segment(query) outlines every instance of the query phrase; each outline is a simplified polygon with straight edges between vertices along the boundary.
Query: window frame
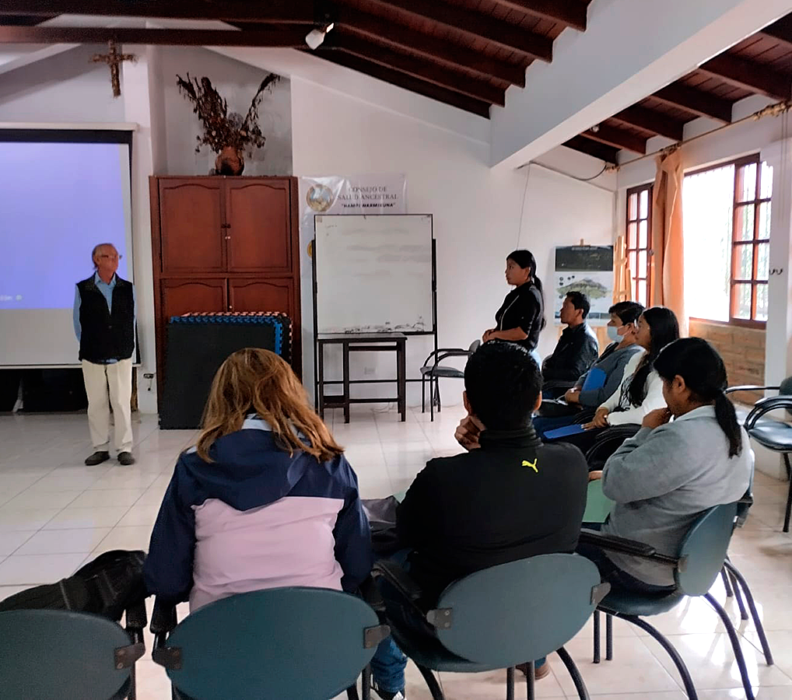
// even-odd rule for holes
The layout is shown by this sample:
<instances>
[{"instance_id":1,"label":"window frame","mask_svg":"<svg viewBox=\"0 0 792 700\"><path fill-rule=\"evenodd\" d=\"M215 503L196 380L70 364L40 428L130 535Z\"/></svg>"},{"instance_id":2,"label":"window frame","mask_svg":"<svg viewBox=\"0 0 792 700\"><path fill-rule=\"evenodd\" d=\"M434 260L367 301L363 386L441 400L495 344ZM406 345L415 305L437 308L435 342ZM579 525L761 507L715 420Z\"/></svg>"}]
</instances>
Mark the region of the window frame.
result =
<instances>
[{"instance_id":1,"label":"window frame","mask_svg":"<svg viewBox=\"0 0 792 700\"><path fill-rule=\"evenodd\" d=\"M757 280L758 260L758 245L770 243L770 238L755 238L759 229L760 204L772 203L772 197L761 198L761 180L762 162L759 152L749 155L685 172L683 178L734 165L734 176L732 188L732 228L730 238L730 260L729 281L730 287L729 310L729 320L725 321L696 317L691 317L692 320L724 326L733 326L765 330L767 321L755 319L757 299L757 286L762 285L769 285L769 280ZM740 200L738 189L740 168L755 163L756 169L754 198L750 200ZM736 299L735 291L738 284L751 284L751 319L735 317ZM740 240L737 236L738 209L747 207L754 206L753 237L749 240ZM738 249L748 246L752 246L752 276L751 280L734 277Z\"/></svg>"},{"instance_id":2,"label":"window frame","mask_svg":"<svg viewBox=\"0 0 792 700\"><path fill-rule=\"evenodd\" d=\"M634 285L634 294L631 288L631 298L644 304L648 308L652 302L653 245L652 226L653 192L654 183L650 182L627 189L625 204L625 255L628 262L631 254L635 252L636 268L642 251L646 253L646 276L639 276L638 270L630 268L632 285ZM647 217L641 217L640 207L641 193L648 192ZM646 247L640 247L640 226L645 220L647 225ZM639 282L646 282L646 299L642 301L638 299ZM634 194L636 198L636 218L630 218L630 199ZM636 226L635 248L630 247L630 225Z\"/></svg>"}]
</instances>

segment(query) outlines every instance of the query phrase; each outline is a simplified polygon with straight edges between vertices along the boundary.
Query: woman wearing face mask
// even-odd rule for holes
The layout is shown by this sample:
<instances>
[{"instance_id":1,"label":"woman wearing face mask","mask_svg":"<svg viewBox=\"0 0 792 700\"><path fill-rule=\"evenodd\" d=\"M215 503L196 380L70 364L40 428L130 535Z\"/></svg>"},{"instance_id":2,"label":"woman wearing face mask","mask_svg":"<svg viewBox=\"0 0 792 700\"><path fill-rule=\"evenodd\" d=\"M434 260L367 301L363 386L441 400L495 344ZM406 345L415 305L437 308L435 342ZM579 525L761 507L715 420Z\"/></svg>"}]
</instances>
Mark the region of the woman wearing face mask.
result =
<instances>
[{"instance_id":1,"label":"woman wearing face mask","mask_svg":"<svg viewBox=\"0 0 792 700\"><path fill-rule=\"evenodd\" d=\"M538 416L534 418L534 426L540 437L544 438L544 432L566 426L578 421L587 413L593 419L595 409L616 392L620 385L628 362L635 356L644 352L636 342L637 322L645 308L636 302L626 301L617 303L609 309L611 319L607 328L609 338L613 341L604 351L590 370L579 378L575 386L565 393L564 399L568 407L544 404L545 412L541 410ZM582 389L587 380L594 370L604 374L604 378L597 388ZM564 410L564 415L553 415L557 408Z\"/></svg>"},{"instance_id":2,"label":"woman wearing face mask","mask_svg":"<svg viewBox=\"0 0 792 700\"><path fill-rule=\"evenodd\" d=\"M489 329L483 334L482 341L499 340L514 342L526 348L541 366L541 361L536 349L540 333L546 322L544 316L544 300L542 284L536 274L536 260L529 250L516 250L508 256L505 274L507 283L515 287L506 297L496 316L497 328Z\"/></svg>"}]
</instances>

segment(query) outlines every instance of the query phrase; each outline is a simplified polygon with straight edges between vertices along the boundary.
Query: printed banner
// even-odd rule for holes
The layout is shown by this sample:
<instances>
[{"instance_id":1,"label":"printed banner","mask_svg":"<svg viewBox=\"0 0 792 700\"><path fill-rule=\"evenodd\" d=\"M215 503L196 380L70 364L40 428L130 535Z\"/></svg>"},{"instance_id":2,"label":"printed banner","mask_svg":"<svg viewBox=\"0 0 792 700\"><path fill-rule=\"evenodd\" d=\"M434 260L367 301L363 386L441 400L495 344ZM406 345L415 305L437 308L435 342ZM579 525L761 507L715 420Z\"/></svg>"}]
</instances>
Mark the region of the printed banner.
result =
<instances>
[{"instance_id":1,"label":"printed banner","mask_svg":"<svg viewBox=\"0 0 792 700\"><path fill-rule=\"evenodd\" d=\"M402 174L369 174L367 175L311 177L300 177L299 192L301 207L301 227L304 240L312 240L314 231L314 216L318 214L338 215L355 214L359 215L406 214L406 177Z\"/></svg>"},{"instance_id":2,"label":"printed banner","mask_svg":"<svg viewBox=\"0 0 792 700\"><path fill-rule=\"evenodd\" d=\"M588 319L591 326L605 326L610 318L608 310L612 305L614 282L613 259L614 251L613 246L570 246L556 248L555 263L554 298L554 317L556 324L560 324L560 310L567 293L578 290L587 296L592 306Z\"/></svg>"}]
</instances>

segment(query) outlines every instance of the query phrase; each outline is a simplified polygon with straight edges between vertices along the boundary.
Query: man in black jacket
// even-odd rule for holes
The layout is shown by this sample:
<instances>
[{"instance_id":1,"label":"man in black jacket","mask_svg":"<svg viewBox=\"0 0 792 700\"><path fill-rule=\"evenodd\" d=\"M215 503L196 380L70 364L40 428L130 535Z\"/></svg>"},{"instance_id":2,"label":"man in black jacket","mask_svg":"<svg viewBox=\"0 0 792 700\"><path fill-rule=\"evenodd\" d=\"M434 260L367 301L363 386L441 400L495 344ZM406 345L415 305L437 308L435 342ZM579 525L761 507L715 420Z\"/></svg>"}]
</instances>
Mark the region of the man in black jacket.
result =
<instances>
[{"instance_id":1,"label":"man in black jacket","mask_svg":"<svg viewBox=\"0 0 792 700\"><path fill-rule=\"evenodd\" d=\"M590 309L590 302L584 293L574 291L567 294L560 312L560 321L567 326L563 332L552 355L545 359L542 369L544 384L543 391L545 398L556 398L563 395L579 378L588 371L596 360L598 355L598 340L586 322Z\"/></svg>"},{"instance_id":2,"label":"man in black jacket","mask_svg":"<svg viewBox=\"0 0 792 700\"><path fill-rule=\"evenodd\" d=\"M465 372L465 404L471 419L484 428L468 453L431 460L416 478L397 511L396 528L401 543L412 550L407 564L411 576L422 589L421 606L430 610L444 589L452 582L479 570L540 554L575 551L586 501L588 471L585 459L578 449L565 444L545 445L536 436L530 419L540 402L541 375L538 366L525 349L513 343L493 342L481 346L468 362ZM395 646L385 642L371 663L380 697L396 699L403 686L403 657Z\"/></svg>"},{"instance_id":3,"label":"man in black jacket","mask_svg":"<svg viewBox=\"0 0 792 700\"><path fill-rule=\"evenodd\" d=\"M110 406L112 405L115 428L115 446L118 451L118 462L123 465L133 465L135 461L131 453L133 437L131 422L132 362L135 345L135 295L133 285L116 274L121 257L113 244L105 243L96 246L91 253L96 273L76 284L73 317L75 334L79 344L79 353L88 401L88 419L94 451L84 462L89 466L95 466L109 459Z\"/></svg>"}]
</instances>

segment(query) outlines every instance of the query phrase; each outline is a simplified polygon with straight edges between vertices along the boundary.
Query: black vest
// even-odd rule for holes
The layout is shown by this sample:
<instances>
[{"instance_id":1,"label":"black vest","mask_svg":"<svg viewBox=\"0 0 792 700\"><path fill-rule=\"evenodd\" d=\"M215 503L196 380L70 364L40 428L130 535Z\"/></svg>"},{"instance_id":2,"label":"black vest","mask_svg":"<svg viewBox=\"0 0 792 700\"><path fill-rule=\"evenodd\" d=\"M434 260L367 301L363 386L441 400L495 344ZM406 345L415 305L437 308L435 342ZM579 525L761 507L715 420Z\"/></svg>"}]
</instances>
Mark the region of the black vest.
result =
<instances>
[{"instance_id":1,"label":"black vest","mask_svg":"<svg viewBox=\"0 0 792 700\"><path fill-rule=\"evenodd\" d=\"M133 284L116 276L116 283L112 293L112 311L109 312L105 297L97 287L93 276L76 284L80 294L80 314L81 334L79 360L102 363L112 359L119 360L130 358L134 348L134 307Z\"/></svg>"}]
</instances>

